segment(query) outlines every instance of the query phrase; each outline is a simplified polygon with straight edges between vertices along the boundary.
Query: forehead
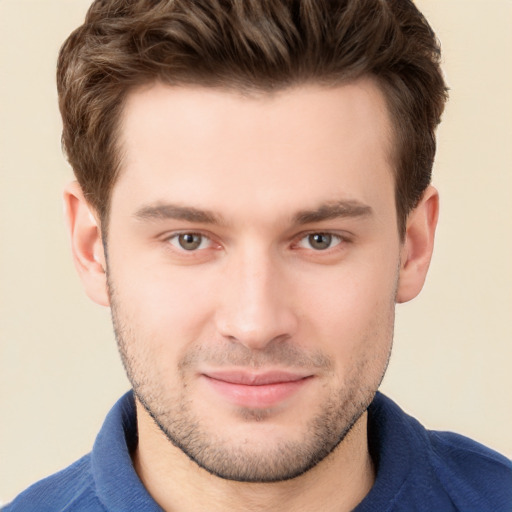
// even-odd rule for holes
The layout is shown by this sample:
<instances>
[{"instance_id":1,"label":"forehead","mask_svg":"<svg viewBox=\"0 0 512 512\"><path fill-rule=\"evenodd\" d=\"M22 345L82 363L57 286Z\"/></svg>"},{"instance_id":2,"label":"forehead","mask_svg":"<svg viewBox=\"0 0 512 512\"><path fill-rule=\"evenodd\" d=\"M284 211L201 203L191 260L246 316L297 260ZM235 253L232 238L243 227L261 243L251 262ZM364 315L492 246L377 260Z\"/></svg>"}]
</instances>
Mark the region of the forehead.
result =
<instances>
[{"instance_id":1,"label":"forehead","mask_svg":"<svg viewBox=\"0 0 512 512\"><path fill-rule=\"evenodd\" d=\"M227 215L241 213L251 205L263 215L270 208L273 215L292 209L312 208L317 203L342 199L372 202L380 192L393 195L393 179L391 162L391 126L384 96L373 81L367 79L334 87L303 85L273 93L244 94L219 89L196 87L172 87L160 84L153 84L132 92L127 99L121 122L120 142L123 156L120 176L113 190L112 207L116 206L116 198L122 197L124 202L131 201L134 208L140 204L171 201L214 210L222 209Z\"/></svg>"}]
</instances>

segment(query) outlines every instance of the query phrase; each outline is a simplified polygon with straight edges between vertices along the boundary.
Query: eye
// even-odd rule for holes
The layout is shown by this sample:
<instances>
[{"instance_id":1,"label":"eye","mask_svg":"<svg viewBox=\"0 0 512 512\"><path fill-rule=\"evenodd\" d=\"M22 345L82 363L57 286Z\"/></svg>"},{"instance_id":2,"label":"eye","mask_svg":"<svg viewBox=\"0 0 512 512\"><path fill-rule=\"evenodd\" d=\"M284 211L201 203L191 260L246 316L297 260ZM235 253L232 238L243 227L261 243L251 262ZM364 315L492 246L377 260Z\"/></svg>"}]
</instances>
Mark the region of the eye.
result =
<instances>
[{"instance_id":1,"label":"eye","mask_svg":"<svg viewBox=\"0 0 512 512\"><path fill-rule=\"evenodd\" d=\"M196 233L179 233L169 238L169 242L178 249L186 251L192 251L205 249L211 246L211 242L206 236Z\"/></svg>"},{"instance_id":2,"label":"eye","mask_svg":"<svg viewBox=\"0 0 512 512\"><path fill-rule=\"evenodd\" d=\"M316 251L321 251L329 249L341 243L342 241L341 237L328 233L312 233L304 237L299 241L298 246L304 248L309 249L313 249Z\"/></svg>"}]
</instances>

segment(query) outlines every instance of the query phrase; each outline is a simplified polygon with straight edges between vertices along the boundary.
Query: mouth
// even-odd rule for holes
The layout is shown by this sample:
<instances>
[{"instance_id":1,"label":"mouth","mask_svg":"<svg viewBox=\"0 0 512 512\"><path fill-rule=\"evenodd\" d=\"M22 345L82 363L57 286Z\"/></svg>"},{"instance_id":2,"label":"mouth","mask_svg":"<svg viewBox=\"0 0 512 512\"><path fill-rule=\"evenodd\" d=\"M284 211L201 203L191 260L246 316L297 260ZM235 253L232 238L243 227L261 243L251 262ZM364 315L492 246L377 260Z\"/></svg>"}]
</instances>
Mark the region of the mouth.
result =
<instances>
[{"instance_id":1,"label":"mouth","mask_svg":"<svg viewBox=\"0 0 512 512\"><path fill-rule=\"evenodd\" d=\"M310 374L304 374L285 371L270 371L259 373L244 371L209 371L200 375L207 385L221 398L238 406L249 408L269 408L277 405L292 397L314 377Z\"/></svg>"}]
</instances>

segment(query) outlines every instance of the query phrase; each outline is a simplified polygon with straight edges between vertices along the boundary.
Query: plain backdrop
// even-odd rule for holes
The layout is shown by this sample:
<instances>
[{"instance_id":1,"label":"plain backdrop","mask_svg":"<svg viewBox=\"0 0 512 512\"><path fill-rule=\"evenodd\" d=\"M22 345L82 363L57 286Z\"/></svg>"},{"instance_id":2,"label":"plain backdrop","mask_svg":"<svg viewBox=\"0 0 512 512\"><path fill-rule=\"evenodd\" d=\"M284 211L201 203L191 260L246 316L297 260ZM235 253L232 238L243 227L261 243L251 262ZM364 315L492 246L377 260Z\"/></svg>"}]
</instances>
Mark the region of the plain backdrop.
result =
<instances>
[{"instance_id":1,"label":"plain backdrop","mask_svg":"<svg viewBox=\"0 0 512 512\"><path fill-rule=\"evenodd\" d=\"M0 501L6 502L30 483L65 466L89 451L104 417L116 399L129 387L118 358L108 311L91 303L83 292L71 262L62 215L61 189L72 174L60 151L60 126L54 81L56 55L63 40L82 20L90 0L0 0ZM444 68L452 94L440 129L434 181L441 194L441 215L434 258L426 288L414 302L398 307L394 354L382 389L429 428L458 431L511 456L512 326L512 2L508 0L422 0L417 2L438 34L444 53Z\"/></svg>"}]
</instances>

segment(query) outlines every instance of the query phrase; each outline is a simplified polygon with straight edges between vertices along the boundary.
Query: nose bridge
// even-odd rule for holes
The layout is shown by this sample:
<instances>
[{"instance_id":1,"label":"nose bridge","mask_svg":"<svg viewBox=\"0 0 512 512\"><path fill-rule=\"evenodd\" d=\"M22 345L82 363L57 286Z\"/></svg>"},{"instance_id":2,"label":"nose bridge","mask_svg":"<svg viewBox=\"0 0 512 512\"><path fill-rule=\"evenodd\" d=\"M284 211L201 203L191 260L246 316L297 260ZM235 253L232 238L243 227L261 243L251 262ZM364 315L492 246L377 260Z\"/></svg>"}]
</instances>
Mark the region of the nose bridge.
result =
<instances>
[{"instance_id":1,"label":"nose bridge","mask_svg":"<svg viewBox=\"0 0 512 512\"><path fill-rule=\"evenodd\" d=\"M291 336L295 328L295 320L290 302L286 295L286 277L279 265L279 259L271 249L255 243L248 243L230 255L226 275L226 281L223 286L221 305L217 313L218 328L223 336L233 339L250 348L257 349L263 348L270 342L279 338L287 338Z\"/></svg>"}]
</instances>

